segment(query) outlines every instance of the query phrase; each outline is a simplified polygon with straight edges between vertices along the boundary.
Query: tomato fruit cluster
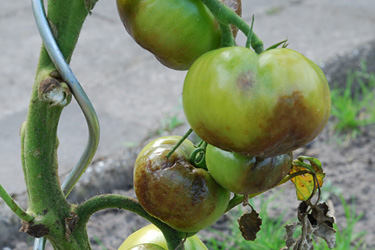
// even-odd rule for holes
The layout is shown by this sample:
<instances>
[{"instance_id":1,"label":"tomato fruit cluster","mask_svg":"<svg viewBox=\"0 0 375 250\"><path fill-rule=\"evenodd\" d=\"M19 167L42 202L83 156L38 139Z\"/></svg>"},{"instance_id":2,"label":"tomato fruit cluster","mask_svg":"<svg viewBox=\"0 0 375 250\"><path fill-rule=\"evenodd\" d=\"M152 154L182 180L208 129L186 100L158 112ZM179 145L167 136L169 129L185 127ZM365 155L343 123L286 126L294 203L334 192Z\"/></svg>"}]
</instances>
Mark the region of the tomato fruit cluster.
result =
<instances>
[{"instance_id":1,"label":"tomato fruit cluster","mask_svg":"<svg viewBox=\"0 0 375 250\"><path fill-rule=\"evenodd\" d=\"M191 159L195 146L187 139L181 141L181 137L173 136L161 137L151 142L143 148L136 160L134 170L134 189L139 202L147 212L180 232L194 233L213 224L228 208L231 192L238 194L255 195L270 189L279 184L290 172L293 158L292 151L303 146L312 140L321 132L328 120L331 106L329 86L323 73L317 65L296 51L286 48L272 49L264 51L256 49L256 53L249 48L236 46L220 48L222 41L225 46L234 44L227 25L235 22L226 22L210 7L222 23L221 27L208 9L200 0L117 0L118 12L127 31L137 43L154 54L157 59L166 66L174 69L183 70L189 69L184 82L182 98L185 115L192 129L205 142L199 152L204 152L207 170L193 165L198 163ZM126 240L120 249L166 249L166 243L160 231L151 226L135 233ZM241 13L241 0L221 0L227 5ZM195 248L194 244L202 244L198 239L191 247L185 245L186 249L207 249L201 247ZM236 20L237 16L231 12L227 15ZM237 31L233 26L232 31L234 37ZM219 4L220 10L228 9ZM222 40L220 27L225 36Z\"/></svg>"},{"instance_id":2,"label":"tomato fruit cluster","mask_svg":"<svg viewBox=\"0 0 375 250\"><path fill-rule=\"evenodd\" d=\"M167 250L167 244L163 234L155 225L151 224L144 227L131 234L122 244L119 248L119 250L138 250L142 249L147 250ZM199 238L195 235L186 239L184 246L184 250L206 250L207 248Z\"/></svg>"},{"instance_id":3,"label":"tomato fruit cluster","mask_svg":"<svg viewBox=\"0 0 375 250\"><path fill-rule=\"evenodd\" d=\"M285 154L306 144L316 137L324 127L328 120L331 106L329 86L323 73L318 66L298 52L286 48L274 49L257 54L248 48L240 47L227 47L208 52L195 61L186 76L183 89L183 106L186 117L192 129L206 142L221 149L240 153L245 155L266 158Z\"/></svg>"},{"instance_id":4,"label":"tomato fruit cluster","mask_svg":"<svg viewBox=\"0 0 375 250\"><path fill-rule=\"evenodd\" d=\"M219 26L216 20L212 14L200 0L117 0L118 11L121 19L127 31L139 45L153 53L158 60L163 64L168 67L179 70L187 70L196 59L203 54L208 51L219 48L221 43L221 34ZM224 3L228 3L239 15L241 11L241 4L240 0L225 0Z\"/></svg>"},{"instance_id":5,"label":"tomato fruit cluster","mask_svg":"<svg viewBox=\"0 0 375 250\"><path fill-rule=\"evenodd\" d=\"M213 224L226 211L229 201L230 193L215 182L215 181L207 171L203 169L194 167L190 162L190 155L196 147L187 139L167 158L166 156L182 137L174 136L168 136L159 138L151 142L142 149L135 162L134 175L134 187L137 198L144 209L151 215L163 221L172 227L182 232L196 232Z\"/></svg>"}]
</instances>

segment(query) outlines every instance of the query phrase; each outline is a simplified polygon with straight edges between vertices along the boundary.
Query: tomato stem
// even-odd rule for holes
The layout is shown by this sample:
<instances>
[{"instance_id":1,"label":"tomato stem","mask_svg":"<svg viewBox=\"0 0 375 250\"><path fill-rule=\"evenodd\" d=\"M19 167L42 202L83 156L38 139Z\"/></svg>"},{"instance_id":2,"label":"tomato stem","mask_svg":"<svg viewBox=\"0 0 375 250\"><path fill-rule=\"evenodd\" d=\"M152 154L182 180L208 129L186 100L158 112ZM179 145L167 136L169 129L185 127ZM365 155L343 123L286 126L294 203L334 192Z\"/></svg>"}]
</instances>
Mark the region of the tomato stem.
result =
<instances>
[{"instance_id":1,"label":"tomato stem","mask_svg":"<svg viewBox=\"0 0 375 250\"><path fill-rule=\"evenodd\" d=\"M232 31L229 25L227 25L220 23L221 35L222 35L221 40L221 47L228 47L235 46L235 39L234 39Z\"/></svg>"},{"instance_id":2,"label":"tomato stem","mask_svg":"<svg viewBox=\"0 0 375 250\"><path fill-rule=\"evenodd\" d=\"M180 232L172 228L163 222L154 217L147 213L137 200L132 198L121 195L115 194L105 194L93 197L78 205L75 211L79 218L76 228L85 227L91 215L98 211L105 209L113 208L117 208L127 210L132 212L144 218L152 223L160 229L164 235L166 239L168 245L168 249L179 249L176 247L180 246L181 241L186 237L186 233Z\"/></svg>"},{"instance_id":3,"label":"tomato stem","mask_svg":"<svg viewBox=\"0 0 375 250\"><path fill-rule=\"evenodd\" d=\"M169 151L167 155L166 156L168 160L173 153L183 142L183 141L194 131L190 128L185 134L179 141L171 150L170 153Z\"/></svg>"},{"instance_id":4,"label":"tomato stem","mask_svg":"<svg viewBox=\"0 0 375 250\"><path fill-rule=\"evenodd\" d=\"M258 54L264 51L262 39L261 41L254 32L250 35L251 29L248 24L231 9L229 7L217 0L201 0L210 10L218 21L220 23L225 25L229 25L231 24L235 26L240 30L247 36L251 36L251 46L254 50Z\"/></svg>"}]
</instances>

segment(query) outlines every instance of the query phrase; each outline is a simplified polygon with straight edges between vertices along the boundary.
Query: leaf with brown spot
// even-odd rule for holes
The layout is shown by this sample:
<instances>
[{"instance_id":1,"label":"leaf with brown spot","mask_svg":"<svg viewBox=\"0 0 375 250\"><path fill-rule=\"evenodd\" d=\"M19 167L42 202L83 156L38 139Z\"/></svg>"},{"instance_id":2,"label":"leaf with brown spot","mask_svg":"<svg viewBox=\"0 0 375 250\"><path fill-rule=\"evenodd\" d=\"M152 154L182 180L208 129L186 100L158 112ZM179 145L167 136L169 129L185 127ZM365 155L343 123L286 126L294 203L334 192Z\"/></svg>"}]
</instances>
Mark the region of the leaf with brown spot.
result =
<instances>
[{"instance_id":1,"label":"leaf with brown spot","mask_svg":"<svg viewBox=\"0 0 375 250\"><path fill-rule=\"evenodd\" d=\"M258 213L253 209L251 210L253 211L244 213L238 220L240 230L244 239L249 241L253 241L256 239L256 235L259 230L260 232L260 227L262 223L262 219L260 218Z\"/></svg>"},{"instance_id":2,"label":"leaf with brown spot","mask_svg":"<svg viewBox=\"0 0 375 250\"><path fill-rule=\"evenodd\" d=\"M304 173L291 179L295 186L298 200L305 201L309 199L314 192L323 185L323 179L325 176L325 172L324 174L322 169L320 161L318 159L311 157L301 156L297 158L299 159L294 160L292 164L292 168L289 174L291 175L300 172ZM304 160L308 160L310 164L305 163ZM316 182L314 179L314 174L316 177ZM319 187L317 185L318 182Z\"/></svg>"}]
</instances>

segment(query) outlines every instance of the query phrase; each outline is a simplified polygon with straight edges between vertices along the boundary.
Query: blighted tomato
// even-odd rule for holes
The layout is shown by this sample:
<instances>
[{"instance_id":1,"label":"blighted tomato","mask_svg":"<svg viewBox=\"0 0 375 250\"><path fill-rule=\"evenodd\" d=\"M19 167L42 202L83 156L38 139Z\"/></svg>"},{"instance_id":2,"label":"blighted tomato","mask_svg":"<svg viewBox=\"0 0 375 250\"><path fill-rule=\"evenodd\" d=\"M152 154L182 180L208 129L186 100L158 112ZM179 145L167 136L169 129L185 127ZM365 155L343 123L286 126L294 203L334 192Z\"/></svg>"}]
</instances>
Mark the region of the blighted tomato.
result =
<instances>
[{"instance_id":1,"label":"blighted tomato","mask_svg":"<svg viewBox=\"0 0 375 250\"><path fill-rule=\"evenodd\" d=\"M225 211L229 203L230 193L215 182L214 180L206 170L195 167L189 163L190 155L196 147L188 140L185 140L167 160L166 156L182 137L177 136L169 136L159 138L149 143L139 154L136 161L134 171L134 187L137 198L144 209L151 215L158 218L177 230L184 232L196 232L213 224Z\"/></svg>"},{"instance_id":2,"label":"blighted tomato","mask_svg":"<svg viewBox=\"0 0 375 250\"><path fill-rule=\"evenodd\" d=\"M206 151L206 164L210 174L221 186L234 193L241 194L256 194L270 189L274 187L290 172L292 164L292 153L285 154L268 158L252 157L245 156L234 152L230 152L222 150L211 145L208 145Z\"/></svg>"},{"instance_id":3,"label":"blighted tomato","mask_svg":"<svg viewBox=\"0 0 375 250\"><path fill-rule=\"evenodd\" d=\"M193 130L206 142L221 149L251 156L256 156L266 158L287 153L304 145L312 140L321 132L328 120L331 104L329 86L323 73L318 66L298 52L286 48L274 49L258 54L247 48L241 47L228 47L209 52L198 59L189 70L185 79L183 90L183 106L186 117Z\"/></svg>"},{"instance_id":4,"label":"blighted tomato","mask_svg":"<svg viewBox=\"0 0 375 250\"><path fill-rule=\"evenodd\" d=\"M212 14L204 4L199 0L117 0L117 6L120 17L127 31L139 45L153 53L159 61L168 67L179 70L187 70L197 58L206 52L220 47L221 41L221 34L219 26ZM240 0L226 0L231 7L236 8L237 13L241 13L241 5Z\"/></svg>"},{"instance_id":5,"label":"blighted tomato","mask_svg":"<svg viewBox=\"0 0 375 250\"><path fill-rule=\"evenodd\" d=\"M163 234L155 225L151 224L144 227L131 234L122 244L119 248L119 250L134 250L136 249L158 250L160 249L167 250L167 244ZM195 235L186 239L184 246L184 250L206 250L207 248L199 238Z\"/></svg>"}]
</instances>

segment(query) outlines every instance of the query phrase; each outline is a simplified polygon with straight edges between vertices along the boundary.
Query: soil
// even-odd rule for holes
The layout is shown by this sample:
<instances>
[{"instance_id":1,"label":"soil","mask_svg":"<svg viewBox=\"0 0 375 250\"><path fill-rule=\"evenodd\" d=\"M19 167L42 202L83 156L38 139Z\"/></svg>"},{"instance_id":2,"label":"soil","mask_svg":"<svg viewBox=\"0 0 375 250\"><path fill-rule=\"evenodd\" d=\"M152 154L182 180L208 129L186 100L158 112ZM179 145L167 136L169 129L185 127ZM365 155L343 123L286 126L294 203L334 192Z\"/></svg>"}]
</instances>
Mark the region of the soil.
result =
<instances>
[{"instance_id":1,"label":"soil","mask_svg":"<svg viewBox=\"0 0 375 250\"><path fill-rule=\"evenodd\" d=\"M363 215L354 228L355 232L366 231L365 241L368 249L375 249L375 199L371 198L375 191L375 143L375 125L361 127L361 133L355 139L335 134L333 127L335 121L332 117L328 124L321 134L313 141L304 147L293 152L295 158L299 155L307 155L319 158L326 174L325 181L326 188L324 189L334 204L336 221L339 228L345 227L346 223L344 210L339 197L342 196L348 204L355 204L355 212ZM96 160L89 168L70 198L71 202L79 202L96 194L111 192L134 197L134 192L132 188L132 170L135 159L140 149L150 138L143 141L139 146L106 158ZM131 232L149 223L140 217L126 211L115 210L107 210L94 214L88 225L89 234L92 242L93 249L116 249ZM368 72L375 72L375 41L356 50L352 54L338 58L333 61L322 66L332 87L337 85L345 86L346 72L350 70L359 68L362 61L366 61ZM273 201L275 207L283 209L270 209L269 216L278 216L282 211L286 211L285 220L296 217L298 202L295 195L295 189L290 182L275 190L268 191L265 195L271 195L281 188L285 191ZM16 239L4 243L0 243L0 247L10 247L5 249L31 249L32 240L19 232ZM228 230L228 225L236 223L230 215L224 215L213 227L223 231ZM176 129L173 133L182 135L188 126L184 125ZM198 234L209 236L210 232L204 230ZM255 208L259 207L259 200L255 199ZM48 245L46 249L52 249Z\"/></svg>"}]
</instances>

